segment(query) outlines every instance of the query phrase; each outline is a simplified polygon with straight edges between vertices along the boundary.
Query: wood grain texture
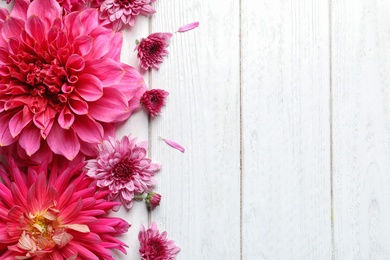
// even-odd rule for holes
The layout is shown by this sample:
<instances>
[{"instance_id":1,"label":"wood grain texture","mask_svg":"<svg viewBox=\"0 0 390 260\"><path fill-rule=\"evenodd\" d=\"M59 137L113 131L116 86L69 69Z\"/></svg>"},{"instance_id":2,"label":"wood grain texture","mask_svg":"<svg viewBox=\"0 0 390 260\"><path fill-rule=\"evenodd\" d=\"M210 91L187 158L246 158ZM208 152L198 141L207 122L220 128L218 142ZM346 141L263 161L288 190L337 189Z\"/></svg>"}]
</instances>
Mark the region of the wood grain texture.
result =
<instances>
[{"instance_id":1,"label":"wood grain texture","mask_svg":"<svg viewBox=\"0 0 390 260\"><path fill-rule=\"evenodd\" d=\"M360 1L341 0L332 2L332 62L333 115L334 186L334 207L335 251L336 259L390 259L390 117L390 4L388 0Z\"/></svg>"},{"instance_id":2,"label":"wood grain texture","mask_svg":"<svg viewBox=\"0 0 390 260\"><path fill-rule=\"evenodd\" d=\"M146 206L143 202L135 202L131 210L127 210L123 207L117 212L110 213L112 216L121 217L131 224L129 231L120 238L129 246L126 255L116 250L114 257L117 260L124 259L140 259L139 252L138 253L139 247L138 234L141 225L148 226L148 212ZM139 69L137 61L137 53L133 51L136 45L135 40L140 38L149 32L149 18L141 16L137 18L136 25L132 28L126 27L122 30L123 38L123 42L121 56L121 61L134 67ZM149 128L148 115L142 108L133 114L130 118L117 129L117 138L121 138L125 135L130 135L138 138L138 141L147 141ZM143 75L146 83L149 81L149 72Z\"/></svg>"},{"instance_id":3,"label":"wood grain texture","mask_svg":"<svg viewBox=\"0 0 390 260\"><path fill-rule=\"evenodd\" d=\"M332 247L331 225L330 142L329 113L329 17L327 1L296 0L290 1L275 0L267 1L243 0L242 9L242 133L243 139L242 164L242 212L242 259L331 259Z\"/></svg>"},{"instance_id":4,"label":"wood grain texture","mask_svg":"<svg viewBox=\"0 0 390 260\"><path fill-rule=\"evenodd\" d=\"M163 167L157 178L158 182L157 191L163 195L161 206L152 212L151 220L156 222L162 230L167 230L169 238L174 239L181 248L178 259L193 260L240 259L240 152L239 89L239 6L237 0L227 0L222 4L216 1L201 0L193 1L174 0L170 1L156 1L157 14L152 18L152 32L165 31L175 31L182 25L195 21L200 21L200 27L186 33L173 35L169 49L170 53L158 71L153 71L151 75L151 87L165 89L170 92L166 106L160 116L150 122L151 154L153 160L162 162ZM158 139L159 135L174 140L187 148L184 154L168 146L162 141Z\"/></svg>"}]
</instances>

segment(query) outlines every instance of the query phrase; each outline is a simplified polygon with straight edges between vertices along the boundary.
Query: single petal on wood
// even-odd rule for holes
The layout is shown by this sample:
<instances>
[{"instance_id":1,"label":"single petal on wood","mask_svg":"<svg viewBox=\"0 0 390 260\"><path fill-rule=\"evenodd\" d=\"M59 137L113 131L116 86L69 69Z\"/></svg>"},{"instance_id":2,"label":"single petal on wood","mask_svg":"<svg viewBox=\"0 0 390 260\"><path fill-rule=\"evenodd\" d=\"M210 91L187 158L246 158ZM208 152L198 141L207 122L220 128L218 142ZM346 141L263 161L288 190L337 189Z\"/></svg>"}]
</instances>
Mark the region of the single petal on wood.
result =
<instances>
[{"instance_id":1,"label":"single petal on wood","mask_svg":"<svg viewBox=\"0 0 390 260\"><path fill-rule=\"evenodd\" d=\"M163 140L170 146L182 152L183 153L185 152L185 148L179 144L171 140L161 137L159 137Z\"/></svg>"}]
</instances>

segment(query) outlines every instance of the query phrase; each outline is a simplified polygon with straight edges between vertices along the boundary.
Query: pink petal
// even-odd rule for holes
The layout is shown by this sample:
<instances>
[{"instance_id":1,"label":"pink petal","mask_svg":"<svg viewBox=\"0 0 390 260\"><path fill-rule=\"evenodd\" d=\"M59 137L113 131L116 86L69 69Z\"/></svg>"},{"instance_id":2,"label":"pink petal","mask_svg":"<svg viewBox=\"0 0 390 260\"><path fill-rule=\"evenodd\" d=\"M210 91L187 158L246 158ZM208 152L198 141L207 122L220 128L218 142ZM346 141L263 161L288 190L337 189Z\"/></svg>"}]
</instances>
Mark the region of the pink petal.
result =
<instances>
[{"instance_id":1,"label":"pink petal","mask_svg":"<svg viewBox=\"0 0 390 260\"><path fill-rule=\"evenodd\" d=\"M194 22L183 26L179 28L177 32L185 32L193 29L199 26L199 22Z\"/></svg>"},{"instance_id":2,"label":"pink petal","mask_svg":"<svg viewBox=\"0 0 390 260\"><path fill-rule=\"evenodd\" d=\"M33 115L30 111L26 105L24 108L13 116L9 123L10 131L11 135L14 137L15 137L20 134L20 133L25 126L26 126L32 121Z\"/></svg>"},{"instance_id":3,"label":"pink petal","mask_svg":"<svg viewBox=\"0 0 390 260\"><path fill-rule=\"evenodd\" d=\"M122 121L126 119L130 116L130 112L127 101L121 92L113 88L104 88L104 92L102 98L101 98L95 102L89 104L89 112L91 116L95 119L99 121L106 122L117 122Z\"/></svg>"},{"instance_id":4,"label":"pink petal","mask_svg":"<svg viewBox=\"0 0 390 260\"><path fill-rule=\"evenodd\" d=\"M185 150L186 149L177 143L171 140L165 138L159 137L162 139L170 146L182 152L183 154Z\"/></svg>"},{"instance_id":5,"label":"pink petal","mask_svg":"<svg viewBox=\"0 0 390 260\"><path fill-rule=\"evenodd\" d=\"M25 26L26 30L27 33L38 42L41 43L45 38L45 32L46 30L44 22L38 17L34 15L34 16L29 17L27 21Z\"/></svg>"},{"instance_id":6,"label":"pink petal","mask_svg":"<svg viewBox=\"0 0 390 260\"><path fill-rule=\"evenodd\" d=\"M81 56L74 54L73 54L67 59L66 63L65 68L70 71L74 72L78 72L83 70L85 66L85 62L83 58Z\"/></svg>"},{"instance_id":7,"label":"pink petal","mask_svg":"<svg viewBox=\"0 0 390 260\"><path fill-rule=\"evenodd\" d=\"M73 236L71 234L65 232L52 236L52 240L61 248L70 242L73 238Z\"/></svg>"},{"instance_id":8,"label":"pink petal","mask_svg":"<svg viewBox=\"0 0 390 260\"><path fill-rule=\"evenodd\" d=\"M88 103L81 99L80 97L76 96L71 96L68 101L69 106L74 113L78 115L83 115L88 113Z\"/></svg>"},{"instance_id":9,"label":"pink petal","mask_svg":"<svg viewBox=\"0 0 390 260\"><path fill-rule=\"evenodd\" d=\"M115 88L119 90L123 93L125 94L127 100L130 100L136 96L138 91L143 90L142 95L147 89L144 79L135 68L130 66L126 64L121 64L125 72L121 80L118 84L115 85ZM139 98L137 99L138 103L139 103Z\"/></svg>"},{"instance_id":10,"label":"pink petal","mask_svg":"<svg viewBox=\"0 0 390 260\"><path fill-rule=\"evenodd\" d=\"M0 146L6 146L12 144L16 139L13 138L10 131L8 122L9 122L13 115L12 113L1 113L0 116Z\"/></svg>"},{"instance_id":11,"label":"pink petal","mask_svg":"<svg viewBox=\"0 0 390 260\"><path fill-rule=\"evenodd\" d=\"M104 130L101 124L100 124L94 120L87 116L78 116L73 125L73 128L79 138L85 142L92 143L98 143L102 142L104 133Z\"/></svg>"},{"instance_id":12,"label":"pink petal","mask_svg":"<svg viewBox=\"0 0 390 260\"><path fill-rule=\"evenodd\" d=\"M14 1L14 6L11 13L11 16L23 19L24 20L26 20L27 19L26 14L27 14L28 6L30 5L30 1L28 0L17 0L19 1Z\"/></svg>"},{"instance_id":13,"label":"pink petal","mask_svg":"<svg viewBox=\"0 0 390 260\"><path fill-rule=\"evenodd\" d=\"M24 25L24 21L18 18L10 17L8 17L2 25L2 31L1 29L2 37L6 40L8 40L13 37L18 38L20 37L21 32Z\"/></svg>"},{"instance_id":14,"label":"pink petal","mask_svg":"<svg viewBox=\"0 0 390 260\"><path fill-rule=\"evenodd\" d=\"M40 130L35 127L35 125L31 124L31 125L24 129L20 135L19 142L20 146L25 150L28 156L32 155L39 150L40 146L41 137L40 134Z\"/></svg>"},{"instance_id":15,"label":"pink petal","mask_svg":"<svg viewBox=\"0 0 390 260\"><path fill-rule=\"evenodd\" d=\"M57 121L60 126L65 129L69 129L72 125L73 124L75 119L74 115L73 115L68 107L64 107L58 117Z\"/></svg>"},{"instance_id":16,"label":"pink petal","mask_svg":"<svg viewBox=\"0 0 390 260\"><path fill-rule=\"evenodd\" d=\"M73 45L76 53L77 53L82 56L84 56L88 54L91 51L92 47L93 41L92 37L84 35L78 37L73 41Z\"/></svg>"},{"instance_id":17,"label":"pink petal","mask_svg":"<svg viewBox=\"0 0 390 260\"><path fill-rule=\"evenodd\" d=\"M79 93L82 98L87 101L95 101L102 97L103 93L103 87L102 83L96 76L89 74L81 74L75 86L75 89L77 93Z\"/></svg>"},{"instance_id":18,"label":"pink petal","mask_svg":"<svg viewBox=\"0 0 390 260\"><path fill-rule=\"evenodd\" d=\"M27 13L27 17L29 17L35 15L43 19L46 24L47 28L50 28L55 19L59 17L62 17L62 12L60 6L56 0L34 0L29 6ZM46 8L41 8L44 6Z\"/></svg>"},{"instance_id":19,"label":"pink petal","mask_svg":"<svg viewBox=\"0 0 390 260\"><path fill-rule=\"evenodd\" d=\"M54 123L52 128L47 138L47 142L49 146L54 153L62 155L69 160L73 160L79 152L80 148L80 144L78 139L75 133L72 129L68 130L63 129L56 123Z\"/></svg>"},{"instance_id":20,"label":"pink petal","mask_svg":"<svg viewBox=\"0 0 390 260\"><path fill-rule=\"evenodd\" d=\"M34 115L33 118L33 119L35 126L42 130L44 130L51 126L52 123L57 112L52 108L49 105L46 109L46 110Z\"/></svg>"},{"instance_id":21,"label":"pink petal","mask_svg":"<svg viewBox=\"0 0 390 260\"><path fill-rule=\"evenodd\" d=\"M116 85L122 78L125 72L121 65L117 62L111 59L102 59L98 61L94 60L87 60L83 71L86 73L89 73L94 75L100 80L103 85L103 87L112 86Z\"/></svg>"}]
</instances>

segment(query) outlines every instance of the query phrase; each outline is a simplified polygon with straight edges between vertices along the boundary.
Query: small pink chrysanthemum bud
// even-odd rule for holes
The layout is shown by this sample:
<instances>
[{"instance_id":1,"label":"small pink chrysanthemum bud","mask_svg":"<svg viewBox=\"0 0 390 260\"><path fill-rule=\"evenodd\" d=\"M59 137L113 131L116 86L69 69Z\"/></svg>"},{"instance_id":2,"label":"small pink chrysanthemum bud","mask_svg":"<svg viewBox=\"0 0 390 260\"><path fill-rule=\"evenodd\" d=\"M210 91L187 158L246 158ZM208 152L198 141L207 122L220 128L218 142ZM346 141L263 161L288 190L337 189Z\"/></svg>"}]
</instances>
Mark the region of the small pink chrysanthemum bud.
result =
<instances>
[{"instance_id":1,"label":"small pink chrysanthemum bud","mask_svg":"<svg viewBox=\"0 0 390 260\"><path fill-rule=\"evenodd\" d=\"M153 90L149 90L144 93L140 100L142 105L147 109L150 114L152 118L160 113L161 109L165 104L165 98L170 94L166 91L161 89L151 89Z\"/></svg>"},{"instance_id":2,"label":"small pink chrysanthemum bud","mask_svg":"<svg viewBox=\"0 0 390 260\"><path fill-rule=\"evenodd\" d=\"M148 207L150 207L152 209L160 205L161 197L163 197L159 194L154 192L149 192L151 193L148 193L145 199L145 201Z\"/></svg>"}]
</instances>

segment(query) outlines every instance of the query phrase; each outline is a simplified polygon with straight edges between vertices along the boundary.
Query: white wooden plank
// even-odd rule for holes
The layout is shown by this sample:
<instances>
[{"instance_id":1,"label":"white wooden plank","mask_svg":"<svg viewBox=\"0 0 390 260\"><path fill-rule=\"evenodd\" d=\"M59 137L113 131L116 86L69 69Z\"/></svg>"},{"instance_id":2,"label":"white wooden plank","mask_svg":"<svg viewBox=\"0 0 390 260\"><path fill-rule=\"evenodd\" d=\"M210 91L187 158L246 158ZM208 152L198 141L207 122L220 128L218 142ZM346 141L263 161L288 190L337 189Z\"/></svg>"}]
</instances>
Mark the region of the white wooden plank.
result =
<instances>
[{"instance_id":1,"label":"white wooden plank","mask_svg":"<svg viewBox=\"0 0 390 260\"><path fill-rule=\"evenodd\" d=\"M390 115L390 2L386 0L365 1L361 0L332 1L332 72L334 141L333 145L334 157L334 205L335 249L336 259L390 259Z\"/></svg>"},{"instance_id":2,"label":"white wooden plank","mask_svg":"<svg viewBox=\"0 0 390 260\"><path fill-rule=\"evenodd\" d=\"M274 0L242 0L242 107L243 153L242 176L243 182L242 211L242 259L331 259L332 252L330 163L329 86L329 24L328 1L318 0L294 0L290 1Z\"/></svg>"},{"instance_id":3,"label":"white wooden plank","mask_svg":"<svg viewBox=\"0 0 390 260\"><path fill-rule=\"evenodd\" d=\"M167 230L169 238L174 239L181 248L178 259L193 260L206 259L240 259L240 140L239 103L239 2L235 0L226 0L222 5L219 1L197 0L192 1L178 0L156 2L157 15L152 18L152 32L163 31L175 31L180 26L193 21L200 21L200 27L186 33L173 35L169 49L170 53L158 72L152 71L152 87L165 89L170 92L167 105L160 116L151 121L152 158L164 166L158 175L157 191L163 195L161 206L152 212L152 221L156 221L161 230ZM175 140L187 148L184 154L171 148L158 139L159 135Z\"/></svg>"},{"instance_id":4,"label":"white wooden plank","mask_svg":"<svg viewBox=\"0 0 390 260\"><path fill-rule=\"evenodd\" d=\"M118 212L114 212L110 215L123 218L132 225L128 232L121 237L121 240L125 242L129 247L127 250L127 255L125 255L119 251L115 252L114 258L118 260L121 259L138 259L140 258L138 250L139 250L138 234L141 225L148 226L148 211L143 202L136 202L130 210L126 210L123 206ZM140 16L137 19L136 25L132 28L128 27L122 30L123 36L123 42L121 56L121 61L139 69L137 62L136 52L133 51L136 45L135 40L140 38L143 35L148 33L149 29L149 18ZM121 138L122 136L131 134L133 137L137 137L139 141L148 141L148 114L142 109L140 109L130 117L131 118L121 125L117 131L117 138ZM146 83L149 81L148 73L143 75Z\"/></svg>"}]
</instances>

